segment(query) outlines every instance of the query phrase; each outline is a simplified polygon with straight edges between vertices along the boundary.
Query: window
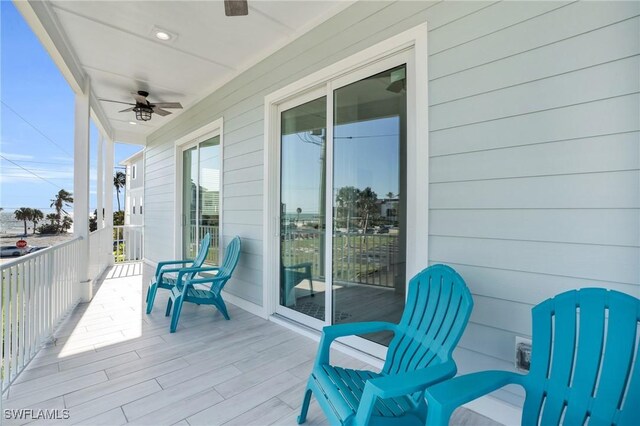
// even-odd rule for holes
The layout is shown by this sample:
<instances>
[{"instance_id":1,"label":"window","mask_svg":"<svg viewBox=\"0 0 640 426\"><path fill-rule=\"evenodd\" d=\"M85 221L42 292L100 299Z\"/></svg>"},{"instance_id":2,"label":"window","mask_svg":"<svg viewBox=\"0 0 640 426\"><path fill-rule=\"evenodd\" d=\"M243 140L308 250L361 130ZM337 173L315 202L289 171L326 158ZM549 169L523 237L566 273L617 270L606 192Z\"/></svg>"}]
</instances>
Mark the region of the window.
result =
<instances>
[{"instance_id":1,"label":"window","mask_svg":"<svg viewBox=\"0 0 640 426\"><path fill-rule=\"evenodd\" d=\"M143 197L141 196L139 200L139 212L142 216L143 212Z\"/></svg>"},{"instance_id":2,"label":"window","mask_svg":"<svg viewBox=\"0 0 640 426\"><path fill-rule=\"evenodd\" d=\"M134 164L131 169L131 179L134 180L136 179L137 173L137 166Z\"/></svg>"},{"instance_id":3,"label":"window","mask_svg":"<svg viewBox=\"0 0 640 426\"><path fill-rule=\"evenodd\" d=\"M136 200L134 196L132 199L132 214L136 215L136 205L135 200Z\"/></svg>"}]
</instances>

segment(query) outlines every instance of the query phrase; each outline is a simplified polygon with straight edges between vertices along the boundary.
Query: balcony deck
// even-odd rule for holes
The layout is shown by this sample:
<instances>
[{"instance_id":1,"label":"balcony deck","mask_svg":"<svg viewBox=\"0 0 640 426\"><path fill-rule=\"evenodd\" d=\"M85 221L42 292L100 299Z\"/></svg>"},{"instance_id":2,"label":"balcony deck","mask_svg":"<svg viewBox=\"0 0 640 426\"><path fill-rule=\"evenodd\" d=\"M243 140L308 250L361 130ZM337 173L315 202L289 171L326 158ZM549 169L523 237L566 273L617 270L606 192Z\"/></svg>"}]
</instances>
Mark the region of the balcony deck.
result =
<instances>
[{"instance_id":1,"label":"balcony deck","mask_svg":"<svg viewBox=\"0 0 640 426\"><path fill-rule=\"evenodd\" d=\"M164 315L167 293L160 290L153 314L147 315L143 312L145 284L153 271L137 262L112 267L98 288L92 303L79 305L55 334L55 342L42 350L13 384L3 405L4 409L68 409L70 419L45 422L52 424L118 425L126 423L152 425L269 425L295 425L305 384L317 349L317 343L292 331L230 305L231 321L226 321L209 306L184 305L178 332L169 334L169 321ZM466 409L460 409L451 421L456 424L497 425L490 420ZM372 367L336 351L332 359L339 364L355 368ZM324 416L313 398L307 425L327 424ZM5 420L5 424L25 424L33 420Z\"/></svg>"}]
</instances>

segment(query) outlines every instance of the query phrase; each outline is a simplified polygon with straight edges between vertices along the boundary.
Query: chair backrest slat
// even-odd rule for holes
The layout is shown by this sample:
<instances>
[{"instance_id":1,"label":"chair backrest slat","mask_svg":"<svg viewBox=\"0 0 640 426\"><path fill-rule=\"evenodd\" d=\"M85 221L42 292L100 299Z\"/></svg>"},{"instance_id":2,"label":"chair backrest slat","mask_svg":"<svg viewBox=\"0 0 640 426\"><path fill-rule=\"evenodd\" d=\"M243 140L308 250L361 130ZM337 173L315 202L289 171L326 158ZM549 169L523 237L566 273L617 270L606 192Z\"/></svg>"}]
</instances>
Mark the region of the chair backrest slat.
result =
<instances>
[{"instance_id":1,"label":"chair backrest slat","mask_svg":"<svg viewBox=\"0 0 640 426\"><path fill-rule=\"evenodd\" d=\"M220 267L220 271L218 276L231 276L238 262L240 253L241 243L240 237L236 236L229 243L226 248L223 262Z\"/></svg>"},{"instance_id":2,"label":"chair backrest slat","mask_svg":"<svg viewBox=\"0 0 640 426\"><path fill-rule=\"evenodd\" d=\"M193 262L191 267L197 268L201 267L206 259L210 247L211 237L210 233L206 233L206 234L201 241L198 253Z\"/></svg>"},{"instance_id":3,"label":"chair backrest slat","mask_svg":"<svg viewBox=\"0 0 640 426\"><path fill-rule=\"evenodd\" d=\"M450 356L468 321L473 304L471 295L462 278L451 268L445 265L433 265L413 277L409 284L409 292L403 316L399 324L400 331L390 343L383 372L391 374L409 371L446 361Z\"/></svg>"},{"instance_id":4,"label":"chair backrest slat","mask_svg":"<svg viewBox=\"0 0 640 426\"><path fill-rule=\"evenodd\" d=\"M577 345L580 349L577 354L573 385L565 417L565 424L583 424L588 414L588 407L595 388L603 352L605 335L604 331L606 306L604 297L583 298L580 304L579 332Z\"/></svg>"},{"instance_id":5,"label":"chair backrest slat","mask_svg":"<svg viewBox=\"0 0 640 426\"><path fill-rule=\"evenodd\" d=\"M561 395L566 394L569 387L570 377L573 369L574 351L576 340L576 303L573 293L564 293L554 299L554 335L563 337L561 339L555 338L553 343L554 349L551 355L550 377L546 385L548 394ZM559 424L565 408L564 398L547 398L542 415L542 424Z\"/></svg>"},{"instance_id":6,"label":"chair backrest slat","mask_svg":"<svg viewBox=\"0 0 640 426\"><path fill-rule=\"evenodd\" d=\"M628 296L621 293L610 292L608 296L609 313L608 317L607 338L598 387L591 411L592 424L598 424L602 421L610 421L618 410L627 390L627 381L630 377L634 355L637 350L636 343L636 335L638 327L638 319L639 309L637 301ZM632 409L638 412L639 408L636 404ZM640 423L640 415L636 420ZM640 387L640 382L635 384Z\"/></svg>"},{"instance_id":7,"label":"chair backrest slat","mask_svg":"<svg viewBox=\"0 0 640 426\"><path fill-rule=\"evenodd\" d=\"M523 411L523 424L588 424L606 424L620 425L638 423L637 415L640 402L640 370L638 355L638 332L640 321L640 300L620 292L590 288L566 292L544 302L533 309L533 349L530 374L525 378L527 394Z\"/></svg>"}]
</instances>

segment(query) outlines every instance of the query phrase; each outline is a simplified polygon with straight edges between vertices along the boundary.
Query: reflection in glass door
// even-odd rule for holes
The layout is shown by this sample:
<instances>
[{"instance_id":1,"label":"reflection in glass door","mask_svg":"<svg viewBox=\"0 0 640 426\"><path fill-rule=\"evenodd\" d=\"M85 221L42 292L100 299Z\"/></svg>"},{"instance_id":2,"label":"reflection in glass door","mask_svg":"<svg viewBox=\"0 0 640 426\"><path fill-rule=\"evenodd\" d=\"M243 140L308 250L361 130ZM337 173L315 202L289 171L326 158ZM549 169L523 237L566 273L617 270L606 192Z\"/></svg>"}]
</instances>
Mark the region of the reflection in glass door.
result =
<instances>
[{"instance_id":1,"label":"reflection in glass door","mask_svg":"<svg viewBox=\"0 0 640 426\"><path fill-rule=\"evenodd\" d=\"M324 286L325 268L324 261L325 239L325 219L326 155L326 97L322 97L281 112L281 123L280 242L280 305L321 321L325 320Z\"/></svg>"},{"instance_id":2,"label":"reflection in glass door","mask_svg":"<svg viewBox=\"0 0 640 426\"><path fill-rule=\"evenodd\" d=\"M406 111L405 66L403 65L335 89L334 94L333 160L333 290L333 323L368 321L381 321L398 322L404 309L406 276L405 270L406 132ZM392 336L389 332L363 336L386 346Z\"/></svg>"},{"instance_id":3,"label":"reflection in glass door","mask_svg":"<svg viewBox=\"0 0 640 426\"><path fill-rule=\"evenodd\" d=\"M327 85L327 90L319 90L316 98L306 94L299 102L291 101L280 107L280 206L279 312L311 326L363 321L383 321L398 322L404 309L406 278L406 133L407 126L406 66L400 65L375 74L360 74L367 78L346 77ZM389 344L391 334L381 333L362 337L382 345ZM385 70L384 65L377 65L377 70Z\"/></svg>"},{"instance_id":4,"label":"reflection in glass door","mask_svg":"<svg viewBox=\"0 0 640 426\"><path fill-rule=\"evenodd\" d=\"M192 259L197 255L200 241L206 233L210 233L212 238L206 264L218 264L219 248L220 191L220 139L218 135L184 150L183 155L182 174L183 178L182 187L183 225L182 236L184 257Z\"/></svg>"}]
</instances>

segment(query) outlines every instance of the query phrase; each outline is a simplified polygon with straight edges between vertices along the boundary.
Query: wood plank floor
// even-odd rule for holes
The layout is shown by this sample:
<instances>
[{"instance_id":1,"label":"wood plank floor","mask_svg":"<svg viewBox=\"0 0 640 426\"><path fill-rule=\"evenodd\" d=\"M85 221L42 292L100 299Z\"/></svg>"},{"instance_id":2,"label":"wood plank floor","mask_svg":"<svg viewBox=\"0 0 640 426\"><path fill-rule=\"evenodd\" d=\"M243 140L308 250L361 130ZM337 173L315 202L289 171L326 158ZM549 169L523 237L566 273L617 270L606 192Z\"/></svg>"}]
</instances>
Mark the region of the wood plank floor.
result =
<instances>
[{"instance_id":1,"label":"wood plank floor","mask_svg":"<svg viewBox=\"0 0 640 426\"><path fill-rule=\"evenodd\" d=\"M226 321L210 307L185 304L177 333L169 334L169 319L164 316L167 294L159 290L153 314L146 315L143 309L146 284L153 271L139 264L127 264L113 267L98 288L92 303L79 305L55 334L55 343L41 350L12 386L2 407L6 409L69 409L69 420L47 420L32 422L45 424L119 425L127 423L143 425L295 425L303 391L317 348L317 342L230 305L231 321ZM461 409L452 420L453 424L494 426L498 424L469 410ZM334 363L353 368L373 368L336 351L332 356ZM307 425L325 425L327 421L313 398ZM31 420L3 420L8 425L31 423Z\"/></svg>"}]
</instances>

